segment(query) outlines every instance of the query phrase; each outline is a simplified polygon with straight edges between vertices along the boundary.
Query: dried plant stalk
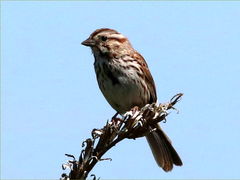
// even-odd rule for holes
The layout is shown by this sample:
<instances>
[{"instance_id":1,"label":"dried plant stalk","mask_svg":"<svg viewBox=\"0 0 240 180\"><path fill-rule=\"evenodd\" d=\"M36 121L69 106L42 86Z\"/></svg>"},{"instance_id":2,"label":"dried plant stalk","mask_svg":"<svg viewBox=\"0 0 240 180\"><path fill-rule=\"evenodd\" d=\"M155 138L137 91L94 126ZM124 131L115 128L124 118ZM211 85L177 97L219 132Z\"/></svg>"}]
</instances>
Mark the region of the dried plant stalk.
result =
<instances>
[{"instance_id":1,"label":"dried plant stalk","mask_svg":"<svg viewBox=\"0 0 240 180\"><path fill-rule=\"evenodd\" d=\"M113 118L112 121L106 123L106 125L101 129L92 129L92 137L85 140L82 144L83 149L78 160L77 161L73 155L65 154L67 156L73 158L73 160L69 160L66 164L63 164L63 169L69 168L70 170L69 175L63 173L61 178L62 180L73 179L78 179L85 180L88 176L90 172L96 164L98 162L104 160L111 160L110 158L102 159L102 157L105 153L119 142L125 139L134 139L142 137L149 133L149 125L153 125L162 121L166 121L166 117L169 113L167 112L171 109L175 109L174 106L180 99L183 95L181 92L172 98L169 103L159 104L155 103L147 105L140 109L136 106L129 111L121 118ZM94 180L97 178L94 174L90 176L94 176Z\"/></svg>"}]
</instances>

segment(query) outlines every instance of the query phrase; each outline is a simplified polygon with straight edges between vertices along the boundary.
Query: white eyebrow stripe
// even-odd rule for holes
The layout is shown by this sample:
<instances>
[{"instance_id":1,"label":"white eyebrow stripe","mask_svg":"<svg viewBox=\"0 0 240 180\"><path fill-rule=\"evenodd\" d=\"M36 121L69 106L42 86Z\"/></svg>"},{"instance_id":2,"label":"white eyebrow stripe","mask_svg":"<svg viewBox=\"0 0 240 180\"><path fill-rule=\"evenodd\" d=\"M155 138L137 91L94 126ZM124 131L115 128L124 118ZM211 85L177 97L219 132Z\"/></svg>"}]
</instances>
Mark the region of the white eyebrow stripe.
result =
<instances>
[{"instance_id":1,"label":"white eyebrow stripe","mask_svg":"<svg viewBox=\"0 0 240 180\"><path fill-rule=\"evenodd\" d=\"M111 38L122 39L127 38L121 34L111 34L109 37Z\"/></svg>"}]
</instances>

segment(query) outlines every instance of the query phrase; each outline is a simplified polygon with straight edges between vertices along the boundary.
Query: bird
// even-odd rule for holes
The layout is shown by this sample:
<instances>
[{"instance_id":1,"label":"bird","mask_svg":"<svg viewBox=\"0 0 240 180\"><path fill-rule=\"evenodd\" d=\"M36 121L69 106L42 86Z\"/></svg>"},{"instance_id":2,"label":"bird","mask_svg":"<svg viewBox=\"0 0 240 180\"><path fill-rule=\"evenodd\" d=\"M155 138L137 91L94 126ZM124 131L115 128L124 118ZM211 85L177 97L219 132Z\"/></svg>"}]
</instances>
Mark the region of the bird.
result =
<instances>
[{"instance_id":1,"label":"bird","mask_svg":"<svg viewBox=\"0 0 240 180\"><path fill-rule=\"evenodd\" d=\"M83 45L91 48L94 58L94 68L98 85L103 95L112 108L116 110L120 114L124 114L132 108L136 106L140 108L147 104L151 104L157 102L157 95L154 81L149 69L147 63L141 54L134 49L128 38L114 29L106 28L101 28L94 31L82 44ZM180 157L172 145L171 141L158 124L152 126L148 128L155 129L148 134L147 133L146 138L156 162L164 171L168 172L172 170L174 165L179 166L183 164ZM156 52L155 48L151 48Z\"/></svg>"}]
</instances>

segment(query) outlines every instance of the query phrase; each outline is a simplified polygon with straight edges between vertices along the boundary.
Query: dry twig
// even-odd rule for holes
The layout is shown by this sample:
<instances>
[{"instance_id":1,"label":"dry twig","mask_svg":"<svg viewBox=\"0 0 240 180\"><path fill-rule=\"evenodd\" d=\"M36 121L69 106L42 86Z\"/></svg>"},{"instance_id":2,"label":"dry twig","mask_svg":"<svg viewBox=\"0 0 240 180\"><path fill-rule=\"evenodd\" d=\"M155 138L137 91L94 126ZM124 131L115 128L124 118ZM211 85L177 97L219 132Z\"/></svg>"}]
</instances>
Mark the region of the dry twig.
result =
<instances>
[{"instance_id":1,"label":"dry twig","mask_svg":"<svg viewBox=\"0 0 240 180\"><path fill-rule=\"evenodd\" d=\"M166 117L168 114L168 110L172 109L177 110L173 107L180 99L183 95L181 92L172 98L169 103L162 104L152 103L154 104L149 104L140 109L137 107L133 108L124 115L122 119L118 118L113 118L112 121L106 123L106 125L101 129L93 129L92 133L92 137L84 141L82 145L83 149L78 160L77 161L73 155L65 154L67 156L73 158L73 160L69 160L65 165L64 163L62 167L64 170L69 167L70 171L69 175L63 173L61 179L63 180L74 179L78 179L85 180L90 172L96 164L98 162L104 160L112 160L109 158L103 159L102 157L105 153L119 142L126 138L131 139L139 138L145 136L149 131L149 125L155 124L162 121L166 121ZM97 179L95 175L90 175L94 177L92 178L95 180Z\"/></svg>"}]
</instances>

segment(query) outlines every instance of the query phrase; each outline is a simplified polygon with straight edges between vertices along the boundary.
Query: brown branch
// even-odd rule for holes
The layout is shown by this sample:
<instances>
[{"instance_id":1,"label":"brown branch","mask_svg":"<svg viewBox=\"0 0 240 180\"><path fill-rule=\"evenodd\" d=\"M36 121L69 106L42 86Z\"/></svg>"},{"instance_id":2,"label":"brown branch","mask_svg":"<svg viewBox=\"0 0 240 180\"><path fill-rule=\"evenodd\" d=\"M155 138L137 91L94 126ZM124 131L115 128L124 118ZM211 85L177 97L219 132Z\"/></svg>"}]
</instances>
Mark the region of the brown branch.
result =
<instances>
[{"instance_id":1,"label":"brown branch","mask_svg":"<svg viewBox=\"0 0 240 180\"><path fill-rule=\"evenodd\" d=\"M140 109L136 106L129 111L121 118L114 118L109 122L101 129L92 129L92 138L89 138L82 143L83 149L78 160L77 161L73 155L66 154L66 156L73 158L73 160L69 160L66 164L63 164L63 169L69 168L70 170L69 175L63 173L61 179L65 180L70 179L78 179L85 180L90 172L96 164L98 162L104 160L112 160L110 159L102 159L102 156L110 149L118 143L126 138L131 139L139 138L145 136L149 131L149 125L153 125L162 121L166 121L166 117L169 113L167 111L172 109L177 110L173 107L180 99L183 95L181 92L172 98L169 103L159 104L155 103L146 105L146 106ZM96 176L92 175L94 180L96 180Z\"/></svg>"}]
</instances>

